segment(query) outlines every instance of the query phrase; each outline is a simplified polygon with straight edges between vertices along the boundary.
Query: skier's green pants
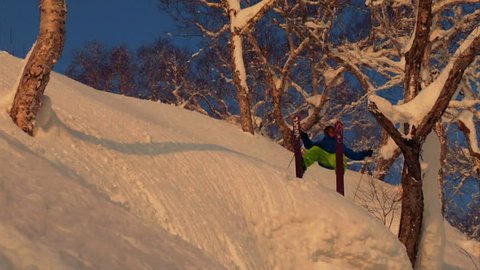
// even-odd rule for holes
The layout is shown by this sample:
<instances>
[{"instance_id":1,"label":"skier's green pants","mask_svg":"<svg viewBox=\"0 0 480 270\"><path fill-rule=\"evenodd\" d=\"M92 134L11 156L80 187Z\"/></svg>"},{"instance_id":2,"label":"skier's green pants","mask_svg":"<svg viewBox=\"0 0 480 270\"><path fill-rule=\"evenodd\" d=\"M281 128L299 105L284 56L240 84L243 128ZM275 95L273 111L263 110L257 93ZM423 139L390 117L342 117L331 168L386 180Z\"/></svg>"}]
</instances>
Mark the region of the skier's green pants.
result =
<instances>
[{"instance_id":1,"label":"skier's green pants","mask_svg":"<svg viewBox=\"0 0 480 270\"><path fill-rule=\"evenodd\" d=\"M330 153L317 146L313 146L304 153L303 157L304 163L307 168L313 164L313 163L318 162L321 166L326 168L329 169L335 169L336 165L336 154L334 153ZM344 168L346 168L347 164L347 159L344 155L343 158Z\"/></svg>"}]
</instances>

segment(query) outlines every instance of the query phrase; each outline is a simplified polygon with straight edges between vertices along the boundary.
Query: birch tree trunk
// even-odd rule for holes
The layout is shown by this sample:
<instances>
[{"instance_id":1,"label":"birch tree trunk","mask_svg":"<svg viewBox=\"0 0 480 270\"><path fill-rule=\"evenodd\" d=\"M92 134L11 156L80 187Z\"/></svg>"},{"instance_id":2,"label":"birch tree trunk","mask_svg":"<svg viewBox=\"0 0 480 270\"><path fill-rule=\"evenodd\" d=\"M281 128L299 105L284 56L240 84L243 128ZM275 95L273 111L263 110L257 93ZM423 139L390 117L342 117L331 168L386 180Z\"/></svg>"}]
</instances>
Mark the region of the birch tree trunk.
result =
<instances>
[{"instance_id":1,"label":"birch tree trunk","mask_svg":"<svg viewBox=\"0 0 480 270\"><path fill-rule=\"evenodd\" d=\"M236 22L238 13L241 11L240 5L240 1L235 0L231 1L227 1L228 5L228 12L230 20L230 29L231 35L229 43L231 54L231 62L233 75L233 79L235 87L239 106L241 127L244 132L248 132L254 135L254 131L250 106L249 91L247 83L247 75L243 55L243 39L241 31L241 28L237 27Z\"/></svg>"},{"instance_id":2,"label":"birch tree trunk","mask_svg":"<svg viewBox=\"0 0 480 270\"><path fill-rule=\"evenodd\" d=\"M231 34L230 44L229 44L232 56L232 61L233 79L236 89L237 97L239 106L241 127L244 132L254 133L252 118L250 107L249 89L247 84L246 71L243 59L243 45L242 43L243 39L241 35L234 29Z\"/></svg>"},{"instance_id":3,"label":"birch tree trunk","mask_svg":"<svg viewBox=\"0 0 480 270\"><path fill-rule=\"evenodd\" d=\"M24 131L30 135L33 136L36 115L42 104L42 96L48 83L51 71L57 61L60 57L64 46L65 26L67 13L65 0L40 0L40 28L36 43L25 66L14 100L10 113L12 120Z\"/></svg>"}]
</instances>

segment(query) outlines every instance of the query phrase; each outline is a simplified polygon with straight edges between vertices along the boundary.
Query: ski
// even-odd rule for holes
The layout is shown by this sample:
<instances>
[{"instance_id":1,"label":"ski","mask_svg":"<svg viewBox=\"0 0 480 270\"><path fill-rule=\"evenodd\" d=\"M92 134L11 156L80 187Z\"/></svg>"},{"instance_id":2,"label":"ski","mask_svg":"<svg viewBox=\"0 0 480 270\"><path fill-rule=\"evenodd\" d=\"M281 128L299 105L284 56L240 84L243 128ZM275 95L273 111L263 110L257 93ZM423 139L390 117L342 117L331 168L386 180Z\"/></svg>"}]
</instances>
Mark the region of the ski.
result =
<instances>
[{"instance_id":1,"label":"ski","mask_svg":"<svg viewBox=\"0 0 480 270\"><path fill-rule=\"evenodd\" d=\"M339 121L338 120L335 124L336 140L336 174L336 189L339 194L344 195L344 174L343 153L343 123Z\"/></svg>"},{"instance_id":2,"label":"ski","mask_svg":"<svg viewBox=\"0 0 480 270\"><path fill-rule=\"evenodd\" d=\"M298 115L293 116L293 144L295 160L296 176L298 178L303 178L303 173L304 173L303 169L302 158L301 146L300 131L300 119Z\"/></svg>"}]
</instances>

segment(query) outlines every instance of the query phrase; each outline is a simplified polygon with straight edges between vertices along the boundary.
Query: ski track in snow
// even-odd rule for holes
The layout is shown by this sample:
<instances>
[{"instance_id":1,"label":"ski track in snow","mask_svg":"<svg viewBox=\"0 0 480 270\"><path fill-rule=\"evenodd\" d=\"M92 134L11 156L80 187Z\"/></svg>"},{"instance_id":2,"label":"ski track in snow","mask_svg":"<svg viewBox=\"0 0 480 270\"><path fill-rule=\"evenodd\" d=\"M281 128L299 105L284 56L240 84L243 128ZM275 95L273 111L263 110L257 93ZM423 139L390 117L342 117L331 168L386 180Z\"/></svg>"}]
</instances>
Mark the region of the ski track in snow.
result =
<instances>
[{"instance_id":1,"label":"ski track in snow","mask_svg":"<svg viewBox=\"0 0 480 270\"><path fill-rule=\"evenodd\" d=\"M235 126L171 106L96 91L60 75L54 74L47 88L45 106L38 120L41 126L35 138L30 138L15 127L3 110L0 116L0 204L0 268L21 269L36 267L40 269L341 269L410 269L409 262L403 247L392 233L360 207L345 200L334 192L334 173L316 167L308 170L305 181L298 181L285 170L292 155L266 138L243 133ZM4 53L0 53L0 97L13 86L21 61ZM346 172L347 196L352 197L360 174ZM469 265L455 253L455 265ZM477 246L468 242L467 249L474 250Z\"/></svg>"}]
</instances>

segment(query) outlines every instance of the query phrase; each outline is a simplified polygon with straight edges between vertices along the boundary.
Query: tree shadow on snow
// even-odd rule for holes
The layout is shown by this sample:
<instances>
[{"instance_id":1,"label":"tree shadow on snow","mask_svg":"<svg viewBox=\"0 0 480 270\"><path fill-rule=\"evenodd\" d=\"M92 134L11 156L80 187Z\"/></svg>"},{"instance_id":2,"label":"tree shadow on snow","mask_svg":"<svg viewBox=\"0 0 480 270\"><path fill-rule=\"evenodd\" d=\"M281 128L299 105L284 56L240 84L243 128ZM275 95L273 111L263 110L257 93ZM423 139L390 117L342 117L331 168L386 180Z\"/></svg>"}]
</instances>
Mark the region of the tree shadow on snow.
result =
<instances>
[{"instance_id":1,"label":"tree shadow on snow","mask_svg":"<svg viewBox=\"0 0 480 270\"><path fill-rule=\"evenodd\" d=\"M172 142L156 142L144 143L140 142L128 143L122 143L109 139L96 137L74 129L70 127L61 120L54 111L50 108L48 120L38 126L43 132L48 133L56 127L56 128L60 129L60 132L64 131L73 137L88 143L101 146L107 149L130 155L163 155L181 152L199 152L206 151L225 152L244 157L246 157L256 162L266 163L265 161L225 147L213 144L192 143Z\"/></svg>"}]
</instances>

